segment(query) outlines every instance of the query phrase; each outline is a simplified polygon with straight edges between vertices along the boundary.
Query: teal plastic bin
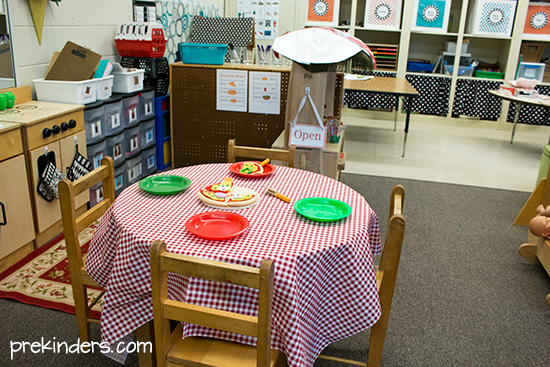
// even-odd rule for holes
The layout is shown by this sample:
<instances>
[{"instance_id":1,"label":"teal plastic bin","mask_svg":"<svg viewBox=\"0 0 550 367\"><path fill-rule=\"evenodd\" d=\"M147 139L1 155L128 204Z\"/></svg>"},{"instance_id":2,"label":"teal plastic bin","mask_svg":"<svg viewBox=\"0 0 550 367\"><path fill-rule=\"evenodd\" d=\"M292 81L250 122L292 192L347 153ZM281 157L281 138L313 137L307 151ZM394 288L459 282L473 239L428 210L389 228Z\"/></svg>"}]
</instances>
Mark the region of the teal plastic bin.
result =
<instances>
[{"instance_id":1,"label":"teal plastic bin","mask_svg":"<svg viewBox=\"0 0 550 367\"><path fill-rule=\"evenodd\" d=\"M227 51L227 44L214 44L192 43L183 43L179 45L180 47L180 53L182 57L182 62L186 64L198 64L221 65L224 63L224 58Z\"/></svg>"},{"instance_id":2,"label":"teal plastic bin","mask_svg":"<svg viewBox=\"0 0 550 367\"><path fill-rule=\"evenodd\" d=\"M550 167L550 145L547 145L543 147L543 152L541 160L537 182L537 184L539 183L541 179L546 178L548 171Z\"/></svg>"}]
</instances>

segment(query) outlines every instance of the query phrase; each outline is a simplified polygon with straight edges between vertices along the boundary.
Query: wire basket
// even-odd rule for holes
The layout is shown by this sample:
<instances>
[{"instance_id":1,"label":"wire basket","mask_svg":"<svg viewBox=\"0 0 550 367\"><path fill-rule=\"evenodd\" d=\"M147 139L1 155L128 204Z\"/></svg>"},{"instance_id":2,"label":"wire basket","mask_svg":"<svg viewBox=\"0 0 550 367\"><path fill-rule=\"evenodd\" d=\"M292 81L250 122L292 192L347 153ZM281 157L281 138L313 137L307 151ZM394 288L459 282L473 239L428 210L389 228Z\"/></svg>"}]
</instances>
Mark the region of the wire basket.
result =
<instances>
[{"instance_id":1,"label":"wire basket","mask_svg":"<svg viewBox=\"0 0 550 367\"><path fill-rule=\"evenodd\" d=\"M521 54L523 54L522 62L530 62L539 63L541 59L545 46L541 44L523 43L522 42L521 50Z\"/></svg>"}]
</instances>

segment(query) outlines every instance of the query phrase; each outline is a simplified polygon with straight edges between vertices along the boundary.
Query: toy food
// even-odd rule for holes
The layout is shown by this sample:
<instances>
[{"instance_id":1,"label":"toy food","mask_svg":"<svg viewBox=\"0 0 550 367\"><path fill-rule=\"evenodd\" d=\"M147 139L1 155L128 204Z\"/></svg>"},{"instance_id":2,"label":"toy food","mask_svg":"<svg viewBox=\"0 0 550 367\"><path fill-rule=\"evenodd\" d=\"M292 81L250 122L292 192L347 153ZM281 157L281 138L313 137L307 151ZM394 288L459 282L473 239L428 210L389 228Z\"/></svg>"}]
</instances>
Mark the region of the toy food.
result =
<instances>
[{"instance_id":1,"label":"toy food","mask_svg":"<svg viewBox=\"0 0 550 367\"><path fill-rule=\"evenodd\" d=\"M254 203L259 199L259 195L253 191L243 188L233 186L232 178L226 178L220 183L211 185L204 189L199 190L198 197L205 203L213 206L228 207L237 207L250 205Z\"/></svg>"}]
</instances>

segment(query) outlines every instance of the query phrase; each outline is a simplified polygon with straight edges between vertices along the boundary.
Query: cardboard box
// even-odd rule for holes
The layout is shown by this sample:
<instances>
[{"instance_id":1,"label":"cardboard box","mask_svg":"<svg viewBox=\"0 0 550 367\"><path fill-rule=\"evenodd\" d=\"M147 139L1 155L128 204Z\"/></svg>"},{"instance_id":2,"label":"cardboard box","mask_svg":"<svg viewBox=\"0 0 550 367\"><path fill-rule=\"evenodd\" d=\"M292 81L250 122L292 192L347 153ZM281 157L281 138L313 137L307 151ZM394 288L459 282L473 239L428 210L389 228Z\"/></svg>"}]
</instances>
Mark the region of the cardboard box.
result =
<instances>
[{"instance_id":1,"label":"cardboard box","mask_svg":"<svg viewBox=\"0 0 550 367\"><path fill-rule=\"evenodd\" d=\"M79 81L90 79L92 79L102 56L90 50L76 44L72 42L68 41L51 67L46 76L45 80Z\"/></svg>"},{"instance_id":2,"label":"cardboard box","mask_svg":"<svg viewBox=\"0 0 550 367\"><path fill-rule=\"evenodd\" d=\"M325 149L322 150L322 158L323 170L322 174L331 178L338 180L339 178L339 172L345 168L345 164L346 154L342 152L345 130L342 130L339 143L333 143L327 142ZM296 148L294 167L299 168L318 173L320 168L317 151L320 149ZM284 149L284 133L281 133L272 146L273 149ZM273 164L281 165L285 164L283 162L273 161Z\"/></svg>"}]
</instances>

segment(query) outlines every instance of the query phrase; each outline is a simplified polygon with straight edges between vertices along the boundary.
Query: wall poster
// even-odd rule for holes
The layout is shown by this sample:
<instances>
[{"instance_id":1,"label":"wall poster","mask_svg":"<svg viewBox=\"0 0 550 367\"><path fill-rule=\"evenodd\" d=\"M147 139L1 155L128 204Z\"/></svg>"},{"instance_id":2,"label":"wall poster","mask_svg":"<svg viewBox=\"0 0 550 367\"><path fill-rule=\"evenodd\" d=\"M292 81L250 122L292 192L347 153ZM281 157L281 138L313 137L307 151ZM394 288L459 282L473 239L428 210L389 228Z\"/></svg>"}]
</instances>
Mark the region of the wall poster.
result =
<instances>
[{"instance_id":1,"label":"wall poster","mask_svg":"<svg viewBox=\"0 0 550 367\"><path fill-rule=\"evenodd\" d=\"M248 85L247 81L248 75L248 71L236 70L231 70L217 69L217 83L216 81L217 89L217 110L245 112L247 111L247 89Z\"/></svg>"},{"instance_id":2,"label":"wall poster","mask_svg":"<svg viewBox=\"0 0 550 367\"><path fill-rule=\"evenodd\" d=\"M237 9L238 17L253 17L255 20L255 39L275 39L278 35L279 11L279 1L267 0L238 0Z\"/></svg>"},{"instance_id":3,"label":"wall poster","mask_svg":"<svg viewBox=\"0 0 550 367\"><path fill-rule=\"evenodd\" d=\"M281 73L277 72L257 72L249 71L249 113L280 114L280 95Z\"/></svg>"},{"instance_id":4,"label":"wall poster","mask_svg":"<svg viewBox=\"0 0 550 367\"><path fill-rule=\"evenodd\" d=\"M307 0L307 7L305 25L327 26L338 26L339 14L339 0Z\"/></svg>"}]
</instances>

